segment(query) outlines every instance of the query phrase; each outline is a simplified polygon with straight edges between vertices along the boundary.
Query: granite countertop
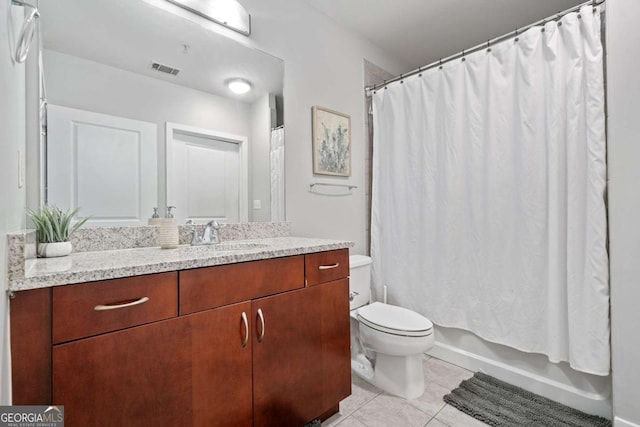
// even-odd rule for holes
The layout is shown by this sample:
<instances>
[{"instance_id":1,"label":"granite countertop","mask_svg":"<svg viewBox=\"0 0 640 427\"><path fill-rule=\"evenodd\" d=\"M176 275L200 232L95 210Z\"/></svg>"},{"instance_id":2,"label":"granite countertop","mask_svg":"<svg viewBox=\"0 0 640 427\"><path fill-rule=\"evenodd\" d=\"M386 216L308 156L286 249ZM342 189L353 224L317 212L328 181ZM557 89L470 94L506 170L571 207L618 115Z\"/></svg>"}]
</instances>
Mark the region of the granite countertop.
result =
<instances>
[{"instance_id":1,"label":"granite countertop","mask_svg":"<svg viewBox=\"0 0 640 427\"><path fill-rule=\"evenodd\" d=\"M73 253L67 257L57 258L41 258L26 261L24 278L9 280L8 291L18 291L93 281L180 270L311 253L353 247L354 243L348 241L290 237L278 237L261 239L224 241L219 245L198 246L182 245L175 249L162 249L154 247Z\"/></svg>"}]
</instances>

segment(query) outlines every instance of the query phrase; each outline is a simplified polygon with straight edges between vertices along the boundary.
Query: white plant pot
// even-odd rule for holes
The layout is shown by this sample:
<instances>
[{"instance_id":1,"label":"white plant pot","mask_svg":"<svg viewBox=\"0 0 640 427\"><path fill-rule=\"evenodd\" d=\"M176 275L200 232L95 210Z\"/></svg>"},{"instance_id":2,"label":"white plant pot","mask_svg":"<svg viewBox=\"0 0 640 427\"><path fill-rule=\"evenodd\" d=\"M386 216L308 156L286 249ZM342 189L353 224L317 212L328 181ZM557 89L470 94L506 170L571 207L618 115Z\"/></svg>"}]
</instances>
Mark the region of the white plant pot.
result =
<instances>
[{"instance_id":1,"label":"white plant pot","mask_svg":"<svg viewBox=\"0 0 640 427\"><path fill-rule=\"evenodd\" d=\"M56 242L54 243L38 243L37 248L37 253L39 257L46 258L60 257L69 255L72 251L73 248L71 242Z\"/></svg>"}]
</instances>

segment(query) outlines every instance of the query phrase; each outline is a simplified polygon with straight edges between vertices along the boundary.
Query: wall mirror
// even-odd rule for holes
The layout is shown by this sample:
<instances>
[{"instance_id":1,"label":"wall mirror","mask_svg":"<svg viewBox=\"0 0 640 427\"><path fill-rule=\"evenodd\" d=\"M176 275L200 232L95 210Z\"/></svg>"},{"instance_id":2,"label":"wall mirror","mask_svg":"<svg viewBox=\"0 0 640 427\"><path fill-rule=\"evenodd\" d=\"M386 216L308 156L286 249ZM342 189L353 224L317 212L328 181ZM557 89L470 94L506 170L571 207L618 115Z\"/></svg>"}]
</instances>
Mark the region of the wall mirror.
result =
<instances>
[{"instance_id":1,"label":"wall mirror","mask_svg":"<svg viewBox=\"0 0 640 427\"><path fill-rule=\"evenodd\" d=\"M47 105L46 113L47 135L43 158L44 202L66 208L79 207L81 216L91 216L90 225L99 226L145 225L157 206L162 217L167 206L176 206L176 217L180 223L190 219L200 223L213 219L227 222L284 221L284 196L283 61L225 35L215 24L162 0L59 0L41 2L41 73ZM232 93L227 85L234 78L250 83L251 90L243 94Z\"/></svg>"}]
</instances>

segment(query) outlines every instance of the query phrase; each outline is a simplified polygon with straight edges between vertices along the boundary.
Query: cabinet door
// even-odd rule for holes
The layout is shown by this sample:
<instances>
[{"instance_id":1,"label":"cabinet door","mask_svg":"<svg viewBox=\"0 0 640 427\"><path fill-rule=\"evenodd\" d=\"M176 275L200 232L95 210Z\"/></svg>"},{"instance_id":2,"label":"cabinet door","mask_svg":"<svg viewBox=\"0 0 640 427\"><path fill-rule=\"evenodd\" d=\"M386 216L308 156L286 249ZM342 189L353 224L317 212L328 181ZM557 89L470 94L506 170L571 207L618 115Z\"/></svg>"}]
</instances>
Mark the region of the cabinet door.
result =
<instances>
[{"instance_id":1,"label":"cabinet door","mask_svg":"<svg viewBox=\"0 0 640 427\"><path fill-rule=\"evenodd\" d=\"M244 321L242 314L250 315L251 304L248 302L214 310L55 346L53 352L53 402L65 406L66 421L68 426L196 426L213 426L248 427L252 424L251 343L249 332L250 323Z\"/></svg>"},{"instance_id":2,"label":"cabinet door","mask_svg":"<svg viewBox=\"0 0 640 427\"><path fill-rule=\"evenodd\" d=\"M191 327L193 364L192 368L193 426L205 426L252 427L252 389L251 341L249 317L252 303L247 302L213 310L210 310L187 316Z\"/></svg>"},{"instance_id":3,"label":"cabinet door","mask_svg":"<svg viewBox=\"0 0 640 427\"><path fill-rule=\"evenodd\" d=\"M315 303L321 305L322 343L322 373L323 395L323 413L330 410L351 394L351 361L350 338L349 293L349 279L342 279L321 285L322 291L320 301Z\"/></svg>"},{"instance_id":4,"label":"cabinet door","mask_svg":"<svg viewBox=\"0 0 640 427\"><path fill-rule=\"evenodd\" d=\"M187 425L192 416L191 407L191 339L188 320L177 318L54 346L53 351L53 403L65 406L65 426L170 426Z\"/></svg>"},{"instance_id":5,"label":"cabinet door","mask_svg":"<svg viewBox=\"0 0 640 427\"><path fill-rule=\"evenodd\" d=\"M254 426L301 426L338 405L339 401L350 394L348 285L347 279L257 300L252 302L252 311L255 323L253 354Z\"/></svg>"}]
</instances>

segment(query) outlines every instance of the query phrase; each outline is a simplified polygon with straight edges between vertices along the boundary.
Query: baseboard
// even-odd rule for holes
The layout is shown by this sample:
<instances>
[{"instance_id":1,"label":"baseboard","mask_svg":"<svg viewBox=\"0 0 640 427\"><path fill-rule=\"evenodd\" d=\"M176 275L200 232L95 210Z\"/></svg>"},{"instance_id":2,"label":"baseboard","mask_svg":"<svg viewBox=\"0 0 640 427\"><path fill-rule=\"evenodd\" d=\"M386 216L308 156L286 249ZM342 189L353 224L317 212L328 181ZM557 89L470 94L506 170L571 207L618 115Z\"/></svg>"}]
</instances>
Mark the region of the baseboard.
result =
<instances>
[{"instance_id":1,"label":"baseboard","mask_svg":"<svg viewBox=\"0 0 640 427\"><path fill-rule=\"evenodd\" d=\"M512 366L495 360L491 359L445 344L436 342L428 354L467 369L482 372L509 383L590 414L598 415L610 419L612 415L612 406L609 393L603 394L591 393ZM639 427L634 424L627 423L621 419L620 427L632 426Z\"/></svg>"},{"instance_id":2,"label":"baseboard","mask_svg":"<svg viewBox=\"0 0 640 427\"><path fill-rule=\"evenodd\" d=\"M613 427L640 427L640 425L625 420L619 417L614 417L613 423Z\"/></svg>"}]
</instances>

